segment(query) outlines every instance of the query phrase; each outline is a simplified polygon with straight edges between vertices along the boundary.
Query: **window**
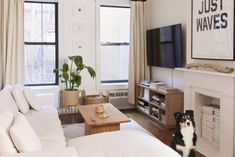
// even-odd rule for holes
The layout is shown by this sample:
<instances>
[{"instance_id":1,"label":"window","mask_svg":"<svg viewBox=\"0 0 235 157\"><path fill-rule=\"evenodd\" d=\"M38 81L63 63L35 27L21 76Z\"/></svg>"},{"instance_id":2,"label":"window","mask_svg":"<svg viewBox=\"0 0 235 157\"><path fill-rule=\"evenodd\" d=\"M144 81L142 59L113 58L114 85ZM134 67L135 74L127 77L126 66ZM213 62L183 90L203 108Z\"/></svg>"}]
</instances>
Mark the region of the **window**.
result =
<instances>
[{"instance_id":1,"label":"window","mask_svg":"<svg viewBox=\"0 0 235 157\"><path fill-rule=\"evenodd\" d=\"M108 6L101 6L100 11L100 26L101 30L100 35L101 40L100 57L100 78L101 84L114 83L128 83L128 75L129 53L129 48L130 26L130 7Z\"/></svg>"},{"instance_id":2,"label":"window","mask_svg":"<svg viewBox=\"0 0 235 157\"><path fill-rule=\"evenodd\" d=\"M25 84L30 85L54 85L58 84L58 77L53 73L53 69L58 68L58 8L57 3L45 2L25 2L24 7L24 28L25 44L24 48L25 54L25 59L24 63L25 69Z\"/></svg>"}]
</instances>

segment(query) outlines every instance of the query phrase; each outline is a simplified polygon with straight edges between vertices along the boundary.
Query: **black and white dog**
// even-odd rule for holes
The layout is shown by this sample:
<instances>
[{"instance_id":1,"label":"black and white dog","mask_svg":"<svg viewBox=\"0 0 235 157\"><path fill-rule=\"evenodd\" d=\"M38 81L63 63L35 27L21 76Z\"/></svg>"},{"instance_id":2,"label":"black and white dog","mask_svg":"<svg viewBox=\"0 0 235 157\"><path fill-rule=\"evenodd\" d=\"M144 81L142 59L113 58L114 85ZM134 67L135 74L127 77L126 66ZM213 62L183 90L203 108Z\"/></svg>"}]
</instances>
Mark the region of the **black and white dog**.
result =
<instances>
[{"instance_id":1,"label":"black and white dog","mask_svg":"<svg viewBox=\"0 0 235 157\"><path fill-rule=\"evenodd\" d=\"M184 113L182 113L178 112L173 115L175 115L176 123L176 132L171 144L171 147L184 157L196 157L195 152L197 137L195 130L194 112L192 110L188 110Z\"/></svg>"}]
</instances>

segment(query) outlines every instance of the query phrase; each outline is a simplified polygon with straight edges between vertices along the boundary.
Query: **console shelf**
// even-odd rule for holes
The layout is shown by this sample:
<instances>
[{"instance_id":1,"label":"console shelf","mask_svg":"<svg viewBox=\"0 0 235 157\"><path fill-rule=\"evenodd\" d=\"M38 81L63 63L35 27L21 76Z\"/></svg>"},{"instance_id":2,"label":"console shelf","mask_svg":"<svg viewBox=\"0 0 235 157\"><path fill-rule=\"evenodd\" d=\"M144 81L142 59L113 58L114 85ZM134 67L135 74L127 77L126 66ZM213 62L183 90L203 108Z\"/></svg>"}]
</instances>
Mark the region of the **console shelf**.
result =
<instances>
[{"instance_id":1,"label":"console shelf","mask_svg":"<svg viewBox=\"0 0 235 157\"><path fill-rule=\"evenodd\" d=\"M182 92L178 90L171 90L153 89L152 88L139 84L137 84L138 92L137 101L136 105L138 110L146 115L154 121L166 128L175 128L175 122L174 113L177 112L182 112L183 110L183 92ZM152 99L153 95L155 98L155 100Z\"/></svg>"}]
</instances>

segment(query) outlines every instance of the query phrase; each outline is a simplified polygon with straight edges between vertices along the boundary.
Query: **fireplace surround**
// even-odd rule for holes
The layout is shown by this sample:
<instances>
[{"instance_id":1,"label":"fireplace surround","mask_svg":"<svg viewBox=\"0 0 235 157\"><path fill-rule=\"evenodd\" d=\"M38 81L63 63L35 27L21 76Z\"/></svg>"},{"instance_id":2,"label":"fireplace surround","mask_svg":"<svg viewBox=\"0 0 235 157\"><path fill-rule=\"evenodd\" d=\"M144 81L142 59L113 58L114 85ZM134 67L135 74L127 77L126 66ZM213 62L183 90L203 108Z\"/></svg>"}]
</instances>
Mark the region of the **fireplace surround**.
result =
<instances>
[{"instance_id":1,"label":"fireplace surround","mask_svg":"<svg viewBox=\"0 0 235 157\"><path fill-rule=\"evenodd\" d=\"M197 150L203 154L208 157L235 157L234 146L235 127L234 123L235 95L235 74L227 74L215 72L207 71L193 70L181 68L175 69L184 73L184 110L190 109L194 110L195 113L196 131L198 135ZM220 110L220 118L219 129L220 127L219 140L220 142L218 148L213 146L201 137L201 104L205 103L201 97L202 95L214 98L218 102L219 100Z\"/></svg>"}]
</instances>

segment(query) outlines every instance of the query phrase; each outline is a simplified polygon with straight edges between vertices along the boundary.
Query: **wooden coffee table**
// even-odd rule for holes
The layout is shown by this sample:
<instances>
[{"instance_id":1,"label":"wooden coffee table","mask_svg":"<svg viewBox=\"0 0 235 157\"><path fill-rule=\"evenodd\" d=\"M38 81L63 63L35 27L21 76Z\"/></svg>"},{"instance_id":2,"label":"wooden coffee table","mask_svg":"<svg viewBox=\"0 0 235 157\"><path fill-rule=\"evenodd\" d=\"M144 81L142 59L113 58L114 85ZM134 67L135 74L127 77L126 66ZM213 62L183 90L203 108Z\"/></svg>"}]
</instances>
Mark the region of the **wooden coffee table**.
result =
<instances>
[{"instance_id":1,"label":"wooden coffee table","mask_svg":"<svg viewBox=\"0 0 235 157\"><path fill-rule=\"evenodd\" d=\"M103 119L99 118L97 113L95 111L95 107L98 105L102 105L100 104L88 105L80 105L78 108L81 114L85 121L85 135L87 135L104 132L115 131L120 130L120 123L130 122L129 118L121 112L111 104L110 103L101 104L103 105L104 107L104 112L110 115L107 118Z\"/></svg>"}]
</instances>

